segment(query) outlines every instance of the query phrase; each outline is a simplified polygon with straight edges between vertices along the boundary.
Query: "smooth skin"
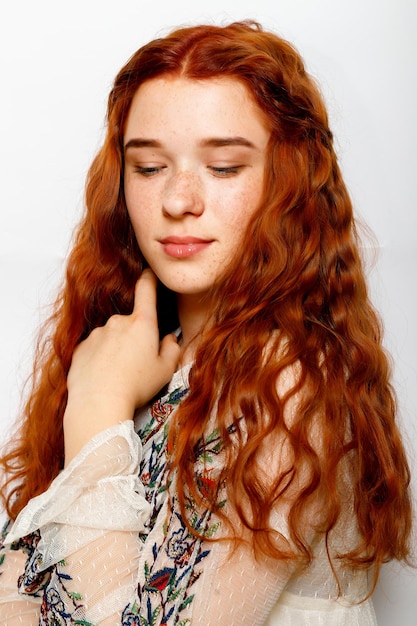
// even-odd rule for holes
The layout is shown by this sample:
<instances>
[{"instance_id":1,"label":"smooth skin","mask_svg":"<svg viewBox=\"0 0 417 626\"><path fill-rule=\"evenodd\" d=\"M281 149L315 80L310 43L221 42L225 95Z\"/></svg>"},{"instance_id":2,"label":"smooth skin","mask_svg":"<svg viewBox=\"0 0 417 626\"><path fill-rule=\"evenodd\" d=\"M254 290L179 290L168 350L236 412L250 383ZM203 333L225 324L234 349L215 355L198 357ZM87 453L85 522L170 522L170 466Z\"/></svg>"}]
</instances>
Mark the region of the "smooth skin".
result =
<instances>
[{"instance_id":1,"label":"smooth skin","mask_svg":"<svg viewBox=\"0 0 417 626\"><path fill-rule=\"evenodd\" d=\"M134 95L125 130L125 195L127 207L139 245L151 269L144 271L136 286L134 308L131 315L111 317L103 327L97 328L75 350L68 378L68 400L64 418L65 458L66 465L96 433L133 417L136 408L143 406L170 380L179 363L192 360L196 345L192 341L207 318L205 294L222 277L230 261L242 249L249 221L258 208L262 196L266 155L270 132L266 118L244 85L235 79L219 78L199 81L167 76L145 82ZM157 278L178 294L178 310L183 340L182 349L172 334L159 341L156 307Z\"/></svg>"},{"instance_id":2,"label":"smooth skin","mask_svg":"<svg viewBox=\"0 0 417 626\"><path fill-rule=\"evenodd\" d=\"M68 378L68 400L64 418L65 464L69 462L93 436L105 429L132 418L136 407L143 406L170 380L177 367L180 356L180 348L174 335L167 335L160 344L156 310L156 275L148 268L142 274L136 285L134 308L130 316L113 315L104 326L96 328L75 350Z\"/></svg>"},{"instance_id":3,"label":"smooth skin","mask_svg":"<svg viewBox=\"0 0 417 626\"><path fill-rule=\"evenodd\" d=\"M137 91L132 102L124 133L125 151L125 196L127 207L139 246L148 263L163 284L178 294L178 310L184 344L188 344L197 333L205 320L207 303L204 297L215 282L223 276L231 260L243 247L249 221L259 206L263 193L265 162L270 133L269 122L242 82L227 77L196 80L178 77L166 76L146 81ZM195 239L202 242L196 253L190 253ZM175 241L184 241L183 246L175 246Z\"/></svg>"}]
</instances>

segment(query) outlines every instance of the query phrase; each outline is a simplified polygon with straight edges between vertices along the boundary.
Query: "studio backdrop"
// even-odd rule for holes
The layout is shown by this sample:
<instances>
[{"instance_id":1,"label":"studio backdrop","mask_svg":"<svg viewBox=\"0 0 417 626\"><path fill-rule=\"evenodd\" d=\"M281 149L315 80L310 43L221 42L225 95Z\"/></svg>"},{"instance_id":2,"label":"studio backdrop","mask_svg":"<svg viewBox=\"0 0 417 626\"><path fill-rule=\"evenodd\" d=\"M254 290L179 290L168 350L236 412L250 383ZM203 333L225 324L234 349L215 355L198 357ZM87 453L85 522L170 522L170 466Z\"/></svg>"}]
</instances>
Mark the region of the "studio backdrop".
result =
<instances>
[{"instance_id":1,"label":"studio backdrop","mask_svg":"<svg viewBox=\"0 0 417 626\"><path fill-rule=\"evenodd\" d=\"M83 203L83 189L86 172L103 136L106 98L116 71L141 44L177 25L204 22L220 23L252 17L295 44L321 86L328 107L341 165L358 217L368 223L379 244L368 243L365 253L372 297L385 320L385 344L393 356L401 422L414 473L416 465L417 447L416 409L417 405L417 292L416 211L417 131L416 57L417 3L413 0L233 0L143 2L139 0L73 0L70 4L48 0L4 2L0 11L0 130L0 201L1 205L0 252L1 300L0 317L0 440L4 442L19 412L30 367L38 325L46 319L63 275L65 259ZM414 571L390 564L385 567L375 598L379 626L412 626L417 616L417 577Z\"/></svg>"}]
</instances>

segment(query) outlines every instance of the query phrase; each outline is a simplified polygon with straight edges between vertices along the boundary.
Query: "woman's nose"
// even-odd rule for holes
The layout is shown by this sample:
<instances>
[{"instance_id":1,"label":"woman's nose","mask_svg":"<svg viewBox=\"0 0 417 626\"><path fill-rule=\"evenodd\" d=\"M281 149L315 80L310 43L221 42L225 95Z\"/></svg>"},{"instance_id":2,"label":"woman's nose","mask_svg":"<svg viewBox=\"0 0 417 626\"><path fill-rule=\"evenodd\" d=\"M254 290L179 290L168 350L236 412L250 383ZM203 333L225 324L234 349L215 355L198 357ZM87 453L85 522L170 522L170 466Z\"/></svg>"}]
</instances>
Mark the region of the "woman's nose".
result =
<instances>
[{"instance_id":1,"label":"woman's nose","mask_svg":"<svg viewBox=\"0 0 417 626\"><path fill-rule=\"evenodd\" d=\"M195 174L188 172L180 172L173 175L167 183L163 196L163 210L165 214L175 218L179 218L186 214L200 215L204 209L202 194L201 182Z\"/></svg>"}]
</instances>

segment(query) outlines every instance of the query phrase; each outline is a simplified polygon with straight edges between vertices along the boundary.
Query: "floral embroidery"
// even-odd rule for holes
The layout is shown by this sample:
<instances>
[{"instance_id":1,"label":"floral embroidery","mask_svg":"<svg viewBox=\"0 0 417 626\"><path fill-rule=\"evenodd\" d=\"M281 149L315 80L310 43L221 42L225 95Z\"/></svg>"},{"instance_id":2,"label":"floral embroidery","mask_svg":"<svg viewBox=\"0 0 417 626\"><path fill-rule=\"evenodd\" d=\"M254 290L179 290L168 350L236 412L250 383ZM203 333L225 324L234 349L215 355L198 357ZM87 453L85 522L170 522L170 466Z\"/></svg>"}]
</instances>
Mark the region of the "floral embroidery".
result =
<instances>
[{"instance_id":1,"label":"floral embroidery","mask_svg":"<svg viewBox=\"0 0 417 626\"><path fill-rule=\"evenodd\" d=\"M25 571L19 578L17 582L17 586L21 592L37 597L41 597L44 590L49 580L49 571L39 571L39 566L41 563L41 556L36 550L40 537L39 530L26 536L11 544L10 549L13 551L21 550L28 558L26 562ZM9 529L9 525L6 525L2 532L4 532L3 541Z\"/></svg>"},{"instance_id":2,"label":"floral embroidery","mask_svg":"<svg viewBox=\"0 0 417 626\"><path fill-rule=\"evenodd\" d=\"M168 437L168 419L176 407L187 393L189 389L176 389L163 398L155 402L148 410L149 418L143 428L138 430L138 434L144 447L144 452L139 473L141 481L145 488L145 497L151 505L151 515L147 525L148 532L141 535L142 542L146 540L147 535L153 527L166 497L166 478L167 462L166 449Z\"/></svg>"},{"instance_id":3,"label":"floral embroidery","mask_svg":"<svg viewBox=\"0 0 417 626\"><path fill-rule=\"evenodd\" d=\"M7 521L3 526L1 529L0 535L0 568L3 564L5 559L5 553L1 554L1 552L4 552L4 541L8 532L9 532L11 524L11 520L7 520ZM0 570L0 577L2 572Z\"/></svg>"},{"instance_id":4,"label":"floral embroidery","mask_svg":"<svg viewBox=\"0 0 417 626\"><path fill-rule=\"evenodd\" d=\"M188 392L188 389L184 388L179 388L171 392L166 399L163 398L155 401L149 410L150 419L143 428L138 430L138 435L139 435L143 445L144 445L158 433L162 424L165 424L174 409Z\"/></svg>"},{"instance_id":5,"label":"floral embroidery","mask_svg":"<svg viewBox=\"0 0 417 626\"><path fill-rule=\"evenodd\" d=\"M167 543L166 551L168 556L176 562L180 567L188 565L192 552L188 533L183 527L178 530L173 532Z\"/></svg>"},{"instance_id":6,"label":"floral embroidery","mask_svg":"<svg viewBox=\"0 0 417 626\"><path fill-rule=\"evenodd\" d=\"M165 537L161 545L153 544L152 549L152 562L145 561L143 565L143 581L138 586L138 602L133 605L129 613L125 611L125 616L131 619L127 624L138 624L142 626L153 626L157 623L162 625L172 623L185 625L189 623L188 617L178 622L181 613L191 606L194 596L190 590L201 575L200 563L209 555L210 551L203 548L201 539L190 533L178 511L173 510L168 521ZM218 529L218 524L210 524L211 513L205 511L199 515L194 511L190 518L194 529L203 534L212 535ZM170 565L166 565L166 557L170 558Z\"/></svg>"},{"instance_id":7,"label":"floral embroidery","mask_svg":"<svg viewBox=\"0 0 417 626\"><path fill-rule=\"evenodd\" d=\"M185 626L190 623L189 613L194 598L193 585L201 577L203 560L211 553L203 544L201 537L213 537L219 528L219 522L212 522L212 514L209 510L200 511L190 497L186 503L188 521L195 534L190 531L181 516L175 498L171 502L169 515L164 527L164 535L163 540L148 546L146 557L141 557L137 601L124 611L122 625L148 626L174 624ZM141 468L141 476L154 507L152 519L156 519L167 496L165 487L167 464L166 453L167 425L163 417L171 414L173 409L169 402L180 397L175 391L168 399L168 406L156 403L150 412L151 420L139 434L146 440L150 428L155 432L159 423L160 439L155 437L145 450ZM196 475L197 485L203 497L217 497L218 485L214 477L214 459L221 451L222 445L218 430L213 430L196 449ZM158 499L157 494L165 493L164 499ZM225 502L218 502L221 507Z\"/></svg>"},{"instance_id":8,"label":"floral embroidery","mask_svg":"<svg viewBox=\"0 0 417 626\"><path fill-rule=\"evenodd\" d=\"M28 556L23 574L19 577L17 584L20 593L42 598L40 609L40 626L94 626L89 622L76 617L84 608L79 602L83 597L68 590L65 583L72 578L58 569L65 566L64 560L56 566L45 570L41 570L42 562L41 554L36 550L40 539L40 533L37 531L11 544L10 549L14 551L21 550ZM8 521L2 531L0 548L2 548L6 536L12 524ZM69 599L66 609L64 599ZM70 613L68 606L73 606ZM1 566L4 558L0 562Z\"/></svg>"},{"instance_id":9,"label":"floral embroidery","mask_svg":"<svg viewBox=\"0 0 417 626\"><path fill-rule=\"evenodd\" d=\"M41 617L40 626L95 626L89 621L84 619L85 610L83 604L79 602L82 600L82 595L78 593L70 591L66 585L73 578L65 573L65 561L62 561L52 568L51 579L43 598L41 609Z\"/></svg>"},{"instance_id":10,"label":"floral embroidery","mask_svg":"<svg viewBox=\"0 0 417 626\"><path fill-rule=\"evenodd\" d=\"M185 387L180 387L154 403L148 411L148 419L143 427L137 431L143 445L143 457L139 472L151 510L150 522L141 537L145 554L140 562L137 596L123 611L120 620L121 626L165 626L169 625L186 626L190 623L190 611L194 597L193 585L200 578L204 561L211 551L203 545L201 537L213 537L219 528L218 522L213 522L211 511L197 509L190 497L186 504L188 522L200 537L190 532L181 515L174 497L172 501L167 519L157 519L160 514L165 517L165 510L160 511L167 503L167 447L169 418L188 391ZM66 565L63 561L45 571L41 571L41 554L36 550L41 535L37 532L14 543L12 549L23 550L28 557L24 574L19 579L20 592L42 597L39 626L94 626L84 619L85 614L81 594L70 590L68 584L72 579L66 571ZM217 492L217 485L214 474L213 461L222 448L218 432L214 431L196 448L196 478L198 487L202 496L212 498ZM151 534L155 524L159 529L159 538L156 542ZM2 534L3 540L9 529L6 524ZM161 525L163 521L163 536L161 542ZM0 566L4 558L0 554Z\"/></svg>"}]
</instances>

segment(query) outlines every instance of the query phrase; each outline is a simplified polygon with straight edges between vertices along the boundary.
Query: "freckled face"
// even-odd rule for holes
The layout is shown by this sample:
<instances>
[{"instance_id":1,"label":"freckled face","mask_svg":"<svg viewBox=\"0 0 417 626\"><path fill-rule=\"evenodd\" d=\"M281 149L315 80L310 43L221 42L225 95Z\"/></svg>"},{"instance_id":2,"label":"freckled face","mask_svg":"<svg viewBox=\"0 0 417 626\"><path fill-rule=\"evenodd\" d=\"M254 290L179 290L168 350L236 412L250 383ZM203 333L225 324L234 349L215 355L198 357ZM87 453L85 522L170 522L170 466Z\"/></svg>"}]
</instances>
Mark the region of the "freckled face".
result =
<instances>
[{"instance_id":1,"label":"freckled face","mask_svg":"<svg viewBox=\"0 0 417 626\"><path fill-rule=\"evenodd\" d=\"M125 157L125 196L128 210L140 249L152 269L166 286L184 297L204 294L222 275L231 258L242 249L248 222L257 209L262 195L267 144L270 136L267 120L245 86L237 80L228 78L205 79L200 81L181 78L164 77L148 80L136 92L129 113L124 135Z\"/></svg>"}]
</instances>

